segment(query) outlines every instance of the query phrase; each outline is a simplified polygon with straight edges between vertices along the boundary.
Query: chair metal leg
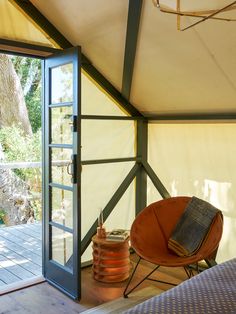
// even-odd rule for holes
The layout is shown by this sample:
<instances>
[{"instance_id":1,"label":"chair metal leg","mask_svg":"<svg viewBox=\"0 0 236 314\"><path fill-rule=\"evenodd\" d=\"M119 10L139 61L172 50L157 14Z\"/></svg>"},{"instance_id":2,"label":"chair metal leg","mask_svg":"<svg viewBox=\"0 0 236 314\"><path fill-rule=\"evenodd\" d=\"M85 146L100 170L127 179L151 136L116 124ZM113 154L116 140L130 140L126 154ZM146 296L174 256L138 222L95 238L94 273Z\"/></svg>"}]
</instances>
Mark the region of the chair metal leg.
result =
<instances>
[{"instance_id":1,"label":"chair metal leg","mask_svg":"<svg viewBox=\"0 0 236 314\"><path fill-rule=\"evenodd\" d=\"M187 266L185 266L183 267L189 279L194 276L192 269Z\"/></svg>"},{"instance_id":2,"label":"chair metal leg","mask_svg":"<svg viewBox=\"0 0 236 314\"><path fill-rule=\"evenodd\" d=\"M199 275L200 272L199 265L200 264L196 263L196 270Z\"/></svg>"},{"instance_id":3,"label":"chair metal leg","mask_svg":"<svg viewBox=\"0 0 236 314\"><path fill-rule=\"evenodd\" d=\"M140 263L142 258L140 256L139 259L128 281L125 289L123 293L124 298L128 298L128 295L142 283L147 279L149 280L158 282L175 286L177 286L177 284L172 283L155 279L153 278L148 278L161 266L159 265L158 265L147 275L132 288L127 292L128 289L131 282L138 267ZM183 267L189 279L190 278L194 276L193 270L190 268L186 266L187 267ZM197 263L196 269L199 274L199 270L198 265Z\"/></svg>"},{"instance_id":4,"label":"chair metal leg","mask_svg":"<svg viewBox=\"0 0 236 314\"><path fill-rule=\"evenodd\" d=\"M140 256L139 259L130 277L128 281L125 289L123 293L123 296L126 298L128 298L128 295L130 292L126 294L126 292L131 281L138 266L141 260Z\"/></svg>"},{"instance_id":5,"label":"chair metal leg","mask_svg":"<svg viewBox=\"0 0 236 314\"><path fill-rule=\"evenodd\" d=\"M151 278L147 278L147 280L149 280L161 283L168 284L168 285L177 286L177 284L172 283L168 282L155 279Z\"/></svg>"},{"instance_id":6,"label":"chair metal leg","mask_svg":"<svg viewBox=\"0 0 236 314\"><path fill-rule=\"evenodd\" d=\"M207 269L209 267L206 267L198 264L200 263L196 262L196 264L192 264L188 265L188 269L189 268L196 271L198 274Z\"/></svg>"},{"instance_id":7,"label":"chair metal leg","mask_svg":"<svg viewBox=\"0 0 236 314\"><path fill-rule=\"evenodd\" d=\"M216 261L213 259L205 259L205 261L210 269L212 267L216 265L217 265Z\"/></svg>"},{"instance_id":8,"label":"chair metal leg","mask_svg":"<svg viewBox=\"0 0 236 314\"><path fill-rule=\"evenodd\" d=\"M130 278L129 279L129 280L123 293L124 298L128 298L128 295L135 289L144 281L154 272L161 266L159 265L157 266L146 276L131 289L127 292L129 286L133 278L139 264L140 264L141 258L140 256L138 262L136 265Z\"/></svg>"}]
</instances>

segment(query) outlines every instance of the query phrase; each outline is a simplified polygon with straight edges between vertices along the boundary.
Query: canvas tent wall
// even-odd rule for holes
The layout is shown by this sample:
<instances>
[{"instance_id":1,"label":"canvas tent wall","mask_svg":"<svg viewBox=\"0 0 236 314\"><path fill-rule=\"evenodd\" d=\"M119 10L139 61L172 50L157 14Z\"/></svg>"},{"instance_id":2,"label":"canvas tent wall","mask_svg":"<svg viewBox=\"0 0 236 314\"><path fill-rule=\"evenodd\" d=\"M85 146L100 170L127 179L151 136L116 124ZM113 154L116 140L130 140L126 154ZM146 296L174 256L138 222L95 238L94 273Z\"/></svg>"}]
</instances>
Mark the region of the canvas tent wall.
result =
<instances>
[{"instance_id":1,"label":"canvas tent wall","mask_svg":"<svg viewBox=\"0 0 236 314\"><path fill-rule=\"evenodd\" d=\"M82 136L82 179L81 183L82 191L82 239L86 234L98 217L122 182L134 165L136 161L131 161L91 164L92 160L104 160L124 158L134 158L136 155L136 122L131 120L122 120L122 117L128 117L127 113L121 108L100 88L84 73L82 73L82 114L97 116L97 118L91 120L83 119L81 132ZM106 229L120 228L129 229L132 222L135 216L135 183L134 180L118 203L111 215L105 223ZM82 261L90 261L92 254L90 246L82 257ZM103 116L117 117L121 116L121 120L102 120Z\"/></svg>"}]
</instances>

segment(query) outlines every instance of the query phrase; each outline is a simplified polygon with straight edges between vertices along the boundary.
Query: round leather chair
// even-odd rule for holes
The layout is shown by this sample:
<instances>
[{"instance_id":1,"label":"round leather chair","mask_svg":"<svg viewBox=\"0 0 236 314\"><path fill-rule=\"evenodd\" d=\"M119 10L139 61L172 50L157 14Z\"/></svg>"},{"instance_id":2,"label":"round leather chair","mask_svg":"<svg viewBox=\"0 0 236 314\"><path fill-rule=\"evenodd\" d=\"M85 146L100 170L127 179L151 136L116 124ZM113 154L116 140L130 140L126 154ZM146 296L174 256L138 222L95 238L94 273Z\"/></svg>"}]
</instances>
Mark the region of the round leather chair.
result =
<instances>
[{"instance_id":1,"label":"round leather chair","mask_svg":"<svg viewBox=\"0 0 236 314\"><path fill-rule=\"evenodd\" d=\"M217 213L208 233L198 251L194 255L186 257L179 256L170 250L168 248L168 241L178 221L191 198L192 197L180 196L166 199L155 202L143 209L136 217L132 225L130 235L131 246L140 258L132 274L124 292L125 297L154 272L154 270L137 285L128 292L126 292L141 259L143 259L157 265L155 271L159 266L178 267L183 266L185 269L188 276L191 277L187 271L186 267L191 264L195 264L199 261L204 260L211 266L209 261L214 258L222 235L223 227L223 218L221 212Z\"/></svg>"}]
</instances>

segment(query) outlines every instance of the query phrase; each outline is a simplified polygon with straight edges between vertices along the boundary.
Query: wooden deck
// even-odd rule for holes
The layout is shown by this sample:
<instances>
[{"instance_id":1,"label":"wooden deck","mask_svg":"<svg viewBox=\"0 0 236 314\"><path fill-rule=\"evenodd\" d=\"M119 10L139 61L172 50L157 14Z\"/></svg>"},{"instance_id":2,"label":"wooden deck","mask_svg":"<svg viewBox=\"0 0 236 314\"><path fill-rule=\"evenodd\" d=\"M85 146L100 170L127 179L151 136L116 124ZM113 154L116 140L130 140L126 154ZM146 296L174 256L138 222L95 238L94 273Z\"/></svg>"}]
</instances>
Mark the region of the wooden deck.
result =
<instances>
[{"instance_id":1,"label":"wooden deck","mask_svg":"<svg viewBox=\"0 0 236 314\"><path fill-rule=\"evenodd\" d=\"M119 298L122 303L123 298L122 297L127 281L116 283L105 283L94 280L93 275L92 267L87 267L82 270L82 276L81 285L82 297L80 301L76 302L72 300L64 294L46 282L16 291L0 296L0 313L9 314L46 314L72 314L81 313L87 310ZM152 276L164 281L174 282L178 284L187 278L186 274L183 268L163 267ZM144 277L154 266L144 261L139 267L134 279L134 285ZM147 287L153 286L164 291L173 287L162 283L150 282L149 280L145 280L137 290L137 294ZM136 255L132 253L131 257L133 269L138 259ZM92 313L110 313L102 309L100 312L96 311ZM132 301L132 293L129 298L128 300ZM139 294L143 297L143 292ZM121 313L113 311L113 313Z\"/></svg>"},{"instance_id":2,"label":"wooden deck","mask_svg":"<svg viewBox=\"0 0 236 314\"><path fill-rule=\"evenodd\" d=\"M13 284L21 281L22 280L30 279L34 277L42 274L42 230L41 232L42 225L37 223L38 224L30 224L18 225L10 227L4 227L0 228L0 288L10 284Z\"/></svg>"}]
</instances>

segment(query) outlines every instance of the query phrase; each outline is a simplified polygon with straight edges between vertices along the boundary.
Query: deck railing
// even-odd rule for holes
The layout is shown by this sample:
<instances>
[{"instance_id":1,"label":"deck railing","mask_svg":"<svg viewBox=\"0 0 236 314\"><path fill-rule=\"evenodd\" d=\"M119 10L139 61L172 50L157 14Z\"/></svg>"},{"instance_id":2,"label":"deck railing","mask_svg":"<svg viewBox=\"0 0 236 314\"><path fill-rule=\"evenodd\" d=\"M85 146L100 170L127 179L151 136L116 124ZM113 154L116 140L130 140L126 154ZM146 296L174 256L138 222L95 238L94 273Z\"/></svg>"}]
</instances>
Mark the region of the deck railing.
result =
<instances>
[{"instance_id":1,"label":"deck railing","mask_svg":"<svg viewBox=\"0 0 236 314\"><path fill-rule=\"evenodd\" d=\"M42 162L38 161L34 162L23 162L19 161L21 162L1 162L0 165L0 169L19 169L36 168L41 168L42 166ZM52 161L52 165L55 166L64 166L71 162L69 161L71 160L54 160L56 161Z\"/></svg>"},{"instance_id":2,"label":"deck railing","mask_svg":"<svg viewBox=\"0 0 236 314\"><path fill-rule=\"evenodd\" d=\"M0 162L0 170L3 169L15 170L19 169L42 168L42 162L40 161L28 162L30 161L25 162L21 161L16 161L18 162ZM38 186L33 184L32 184L34 187L31 191L33 200L37 200L41 199L41 192L39 192L41 189L41 182ZM63 166L67 166L70 162L70 160L54 160L56 161L52 161L52 166L63 167ZM38 192L32 190L36 189Z\"/></svg>"}]
</instances>

